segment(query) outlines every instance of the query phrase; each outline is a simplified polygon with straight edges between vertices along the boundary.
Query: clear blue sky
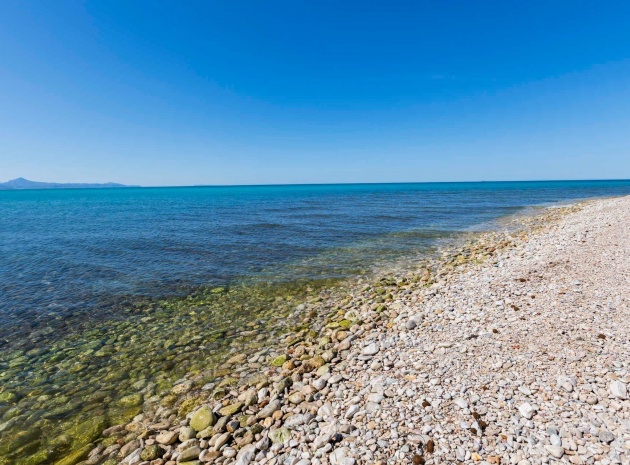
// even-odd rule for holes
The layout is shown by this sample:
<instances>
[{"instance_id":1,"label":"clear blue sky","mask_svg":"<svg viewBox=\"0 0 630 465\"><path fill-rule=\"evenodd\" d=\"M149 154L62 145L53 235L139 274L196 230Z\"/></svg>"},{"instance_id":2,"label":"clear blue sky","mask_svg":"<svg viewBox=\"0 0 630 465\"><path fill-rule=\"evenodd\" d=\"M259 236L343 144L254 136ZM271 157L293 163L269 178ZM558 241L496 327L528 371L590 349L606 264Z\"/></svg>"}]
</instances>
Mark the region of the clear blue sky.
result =
<instances>
[{"instance_id":1,"label":"clear blue sky","mask_svg":"<svg viewBox=\"0 0 630 465\"><path fill-rule=\"evenodd\" d=\"M65 182L116 182L157 185L613 178L630 178L630 3L626 1L433 1L199 1L4 1L0 2L0 181L20 176L35 180Z\"/></svg>"}]
</instances>

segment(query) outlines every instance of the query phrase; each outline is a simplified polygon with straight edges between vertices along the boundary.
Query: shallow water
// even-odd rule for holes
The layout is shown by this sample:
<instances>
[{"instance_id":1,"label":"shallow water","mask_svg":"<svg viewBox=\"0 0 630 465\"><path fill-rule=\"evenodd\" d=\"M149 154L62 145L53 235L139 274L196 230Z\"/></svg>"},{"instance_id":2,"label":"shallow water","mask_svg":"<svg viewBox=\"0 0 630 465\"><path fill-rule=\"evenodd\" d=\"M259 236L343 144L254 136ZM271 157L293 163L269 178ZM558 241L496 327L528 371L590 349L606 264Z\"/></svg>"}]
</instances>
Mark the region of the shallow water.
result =
<instances>
[{"instance_id":1,"label":"shallow water","mask_svg":"<svg viewBox=\"0 0 630 465\"><path fill-rule=\"evenodd\" d=\"M340 278L369 270L374 264L414 253L434 243L440 237L488 221L526 206L593 196L630 194L630 181L581 181L577 182L543 182L400 184L166 188L97 190L0 191L0 339L10 338L11 334L23 337L40 325L57 325L59 317L106 318L137 296L183 295L196 286L224 285L247 278L275 281L309 278Z\"/></svg>"},{"instance_id":2,"label":"shallow water","mask_svg":"<svg viewBox=\"0 0 630 465\"><path fill-rule=\"evenodd\" d=\"M206 383L226 376L222 364L231 352L254 352L287 331L308 327L309 316L296 311L300 303L317 297L319 290L406 258L416 258L444 239L471 229L489 227L493 220L526 207L589 197L630 194L630 181L592 182L406 184L384 185L297 186L0 192L0 333L4 344L0 353L0 463L49 463L92 442L106 426L131 419L155 396L163 396L179 377L198 373Z\"/></svg>"}]
</instances>

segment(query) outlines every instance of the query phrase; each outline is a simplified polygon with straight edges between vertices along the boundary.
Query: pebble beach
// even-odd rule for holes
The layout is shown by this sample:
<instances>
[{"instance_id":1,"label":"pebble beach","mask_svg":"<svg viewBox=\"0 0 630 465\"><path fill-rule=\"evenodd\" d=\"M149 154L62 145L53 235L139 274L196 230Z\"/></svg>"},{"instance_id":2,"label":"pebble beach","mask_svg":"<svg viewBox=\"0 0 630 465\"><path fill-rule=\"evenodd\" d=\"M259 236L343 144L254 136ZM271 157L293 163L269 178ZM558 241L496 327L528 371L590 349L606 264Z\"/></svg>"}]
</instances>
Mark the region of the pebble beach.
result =
<instances>
[{"instance_id":1,"label":"pebble beach","mask_svg":"<svg viewBox=\"0 0 630 465\"><path fill-rule=\"evenodd\" d=\"M309 328L293 333L255 353L234 353L225 364L231 371L223 380L202 385L194 375L177 381L169 394L129 423L109 427L95 444L55 463L150 465L249 464L317 465L477 463L481 464L630 463L629 339L630 265L630 197L594 200L547 210L539 215L512 218L505 232L484 233L443 253L421 273L387 274L342 293L326 294L301 304L295 312L326 316Z\"/></svg>"}]
</instances>

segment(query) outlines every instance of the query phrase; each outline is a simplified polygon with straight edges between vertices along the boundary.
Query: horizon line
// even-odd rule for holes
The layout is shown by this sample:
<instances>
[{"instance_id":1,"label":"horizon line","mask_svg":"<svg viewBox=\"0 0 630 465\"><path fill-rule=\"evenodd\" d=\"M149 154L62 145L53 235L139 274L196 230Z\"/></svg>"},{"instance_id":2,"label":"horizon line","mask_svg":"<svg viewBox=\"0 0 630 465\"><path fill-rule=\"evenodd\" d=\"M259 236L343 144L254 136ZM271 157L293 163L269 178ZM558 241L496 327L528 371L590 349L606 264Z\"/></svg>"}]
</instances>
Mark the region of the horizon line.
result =
<instances>
[{"instance_id":1,"label":"horizon line","mask_svg":"<svg viewBox=\"0 0 630 465\"><path fill-rule=\"evenodd\" d=\"M341 186L384 185L404 184L408 185L423 184L471 184L494 183L534 183L557 182L601 182L630 181L630 178L596 178L592 179L541 179L519 180L492 180L460 181L406 181L398 182L394 181L376 182L342 182L320 183L280 183L258 184L209 184L163 185L144 186L140 185L123 185L112 187L65 187L1 189L0 190L5 192L12 191L41 190L76 190L145 189L168 188L219 188L242 187L284 187L307 186ZM120 184L112 181L102 183L82 182L33 181L54 184Z\"/></svg>"}]
</instances>

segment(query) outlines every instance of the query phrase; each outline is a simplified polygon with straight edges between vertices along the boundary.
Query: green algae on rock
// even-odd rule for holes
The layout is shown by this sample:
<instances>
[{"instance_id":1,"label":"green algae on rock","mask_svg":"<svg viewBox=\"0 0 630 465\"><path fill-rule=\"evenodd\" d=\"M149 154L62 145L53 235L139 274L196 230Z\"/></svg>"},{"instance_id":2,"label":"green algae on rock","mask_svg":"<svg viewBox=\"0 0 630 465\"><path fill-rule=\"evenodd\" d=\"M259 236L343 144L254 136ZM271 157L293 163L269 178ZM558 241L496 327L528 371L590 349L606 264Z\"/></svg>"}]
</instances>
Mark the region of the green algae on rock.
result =
<instances>
[{"instance_id":1,"label":"green algae on rock","mask_svg":"<svg viewBox=\"0 0 630 465\"><path fill-rule=\"evenodd\" d=\"M193 412L193 413L190 419L190 426L195 430L199 432L215 424L216 418L212 410L208 406L204 406Z\"/></svg>"}]
</instances>

